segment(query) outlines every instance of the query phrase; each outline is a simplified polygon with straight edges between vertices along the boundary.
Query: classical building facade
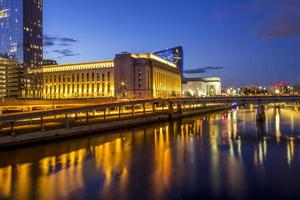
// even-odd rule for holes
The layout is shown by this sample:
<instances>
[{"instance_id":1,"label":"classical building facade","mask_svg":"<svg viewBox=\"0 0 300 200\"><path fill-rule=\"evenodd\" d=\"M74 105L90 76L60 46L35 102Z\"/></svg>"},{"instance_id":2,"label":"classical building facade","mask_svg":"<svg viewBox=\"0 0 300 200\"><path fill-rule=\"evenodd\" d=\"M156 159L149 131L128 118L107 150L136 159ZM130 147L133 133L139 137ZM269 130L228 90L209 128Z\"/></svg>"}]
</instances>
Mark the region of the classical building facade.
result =
<instances>
[{"instance_id":1,"label":"classical building facade","mask_svg":"<svg viewBox=\"0 0 300 200\"><path fill-rule=\"evenodd\" d=\"M44 66L40 69L29 70L29 73L37 77L41 75L42 79L41 97L47 99L64 99L85 98L106 98L110 97L125 98L151 98L176 96L181 94L181 77L178 67L172 63L152 54L138 54L122 53L116 55L114 60L95 62Z\"/></svg>"},{"instance_id":2,"label":"classical building facade","mask_svg":"<svg viewBox=\"0 0 300 200\"><path fill-rule=\"evenodd\" d=\"M221 78L217 77L203 77L201 78L185 78L183 81L183 94L190 96L197 96L195 97L208 96L221 95Z\"/></svg>"},{"instance_id":3,"label":"classical building facade","mask_svg":"<svg viewBox=\"0 0 300 200\"><path fill-rule=\"evenodd\" d=\"M116 55L115 61L115 82L116 86L115 91L115 96L119 98L121 97L136 98L149 98L168 97L180 95L181 91L181 78L179 69L176 64L161 58L151 53L147 54L136 54L125 53Z\"/></svg>"},{"instance_id":4,"label":"classical building facade","mask_svg":"<svg viewBox=\"0 0 300 200\"><path fill-rule=\"evenodd\" d=\"M93 98L114 97L114 71L113 67L114 65L113 61L103 61L99 62L95 62L83 63L60 65L55 65L45 66L38 70L34 70L30 73L36 73L41 74L43 82L41 90L42 98L49 99L79 98Z\"/></svg>"}]
</instances>

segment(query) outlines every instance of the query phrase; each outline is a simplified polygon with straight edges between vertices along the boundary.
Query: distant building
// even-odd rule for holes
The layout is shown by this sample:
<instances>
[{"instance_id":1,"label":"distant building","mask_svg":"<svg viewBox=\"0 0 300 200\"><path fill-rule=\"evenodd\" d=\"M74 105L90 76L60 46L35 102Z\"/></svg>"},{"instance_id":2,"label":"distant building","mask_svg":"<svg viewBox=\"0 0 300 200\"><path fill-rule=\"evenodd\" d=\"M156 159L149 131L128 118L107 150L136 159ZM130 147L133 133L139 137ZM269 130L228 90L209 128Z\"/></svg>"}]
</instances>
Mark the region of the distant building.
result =
<instances>
[{"instance_id":1,"label":"distant building","mask_svg":"<svg viewBox=\"0 0 300 200\"><path fill-rule=\"evenodd\" d=\"M295 85L289 84L286 82L282 82L280 83L273 83L269 88L270 95L271 94L275 95L288 94L293 94L298 92L296 92L297 90L297 86Z\"/></svg>"},{"instance_id":2,"label":"distant building","mask_svg":"<svg viewBox=\"0 0 300 200\"><path fill-rule=\"evenodd\" d=\"M42 66L53 65L58 65L57 61L48 59L44 59L42 62Z\"/></svg>"},{"instance_id":3,"label":"distant building","mask_svg":"<svg viewBox=\"0 0 300 200\"><path fill-rule=\"evenodd\" d=\"M0 98L16 98L20 97L21 93L21 89L20 80L21 78L19 68L20 70L20 64L16 61L8 58L2 57L0 57Z\"/></svg>"},{"instance_id":4,"label":"distant building","mask_svg":"<svg viewBox=\"0 0 300 200\"><path fill-rule=\"evenodd\" d=\"M265 95L269 93L269 92L268 88L262 86L256 85L249 85L247 86L243 86L237 89L236 92L237 95Z\"/></svg>"},{"instance_id":5,"label":"distant building","mask_svg":"<svg viewBox=\"0 0 300 200\"><path fill-rule=\"evenodd\" d=\"M208 96L221 95L221 79L218 77L205 77L201 78L184 78L182 87L183 93L184 94L188 96L197 96L195 97Z\"/></svg>"},{"instance_id":6,"label":"distant building","mask_svg":"<svg viewBox=\"0 0 300 200\"><path fill-rule=\"evenodd\" d=\"M94 62L44 66L40 69L30 70L30 74L40 74L43 80L41 90L42 98L49 99L76 98L105 98L109 97L128 98L151 98L176 96L181 94L181 78L179 70L176 64L163 59L153 54L138 54L122 53L116 55L114 60Z\"/></svg>"},{"instance_id":7,"label":"distant building","mask_svg":"<svg viewBox=\"0 0 300 200\"><path fill-rule=\"evenodd\" d=\"M294 87L294 89L295 94L300 94L300 83L296 84L292 87Z\"/></svg>"}]
</instances>

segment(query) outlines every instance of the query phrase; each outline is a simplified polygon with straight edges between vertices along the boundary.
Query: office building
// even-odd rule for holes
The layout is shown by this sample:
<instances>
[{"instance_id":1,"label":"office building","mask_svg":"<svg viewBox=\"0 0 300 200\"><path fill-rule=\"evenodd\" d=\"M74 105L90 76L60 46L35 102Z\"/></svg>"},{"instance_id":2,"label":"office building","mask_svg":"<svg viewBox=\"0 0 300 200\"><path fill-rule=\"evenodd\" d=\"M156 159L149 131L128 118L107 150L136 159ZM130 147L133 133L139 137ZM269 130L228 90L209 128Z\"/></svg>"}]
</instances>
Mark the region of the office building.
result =
<instances>
[{"instance_id":1,"label":"office building","mask_svg":"<svg viewBox=\"0 0 300 200\"><path fill-rule=\"evenodd\" d=\"M17 61L25 66L31 67L35 67L42 64L43 46L43 0L0 0L0 24L1 22L0 31L1 40L0 49L0 53L8 56L17 60Z\"/></svg>"},{"instance_id":2,"label":"office building","mask_svg":"<svg viewBox=\"0 0 300 200\"><path fill-rule=\"evenodd\" d=\"M18 62L14 60L10 59L6 57L0 57L0 97L1 99L8 98L18 98L20 95L20 78L21 80L19 69L20 66Z\"/></svg>"},{"instance_id":3,"label":"office building","mask_svg":"<svg viewBox=\"0 0 300 200\"><path fill-rule=\"evenodd\" d=\"M0 0L0 7L0 53L7 56L12 59L16 60L22 65L19 65L20 69L20 73L23 73L23 82L19 84L24 86L25 90L21 95L25 97L36 97L35 91L40 87L40 82L37 77L30 76L27 72L29 67L32 68L42 65L43 55L43 0Z\"/></svg>"}]
</instances>

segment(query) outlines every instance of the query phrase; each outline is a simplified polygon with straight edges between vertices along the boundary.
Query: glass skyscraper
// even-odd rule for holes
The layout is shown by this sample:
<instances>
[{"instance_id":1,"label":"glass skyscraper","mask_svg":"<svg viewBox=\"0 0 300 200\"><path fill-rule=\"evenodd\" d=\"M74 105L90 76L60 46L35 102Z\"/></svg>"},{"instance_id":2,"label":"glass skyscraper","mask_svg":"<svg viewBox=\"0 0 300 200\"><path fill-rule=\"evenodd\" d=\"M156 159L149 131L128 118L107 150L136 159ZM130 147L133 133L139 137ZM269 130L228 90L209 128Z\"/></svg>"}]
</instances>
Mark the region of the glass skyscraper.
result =
<instances>
[{"instance_id":1,"label":"glass skyscraper","mask_svg":"<svg viewBox=\"0 0 300 200\"><path fill-rule=\"evenodd\" d=\"M183 79L184 75L183 73L184 57L184 53L182 45L177 47L171 48L156 52L154 52L154 54L164 59L174 63L176 64L180 71L181 76Z\"/></svg>"},{"instance_id":2,"label":"glass skyscraper","mask_svg":"<svg viewBox=\"0 0 300 200\"><path fill-rule=\"evenodd\" d=\"M0 54L5 57L12 59L20 63L18 73L20 82L19 83L19 90L22 97L37 97L36 92L41 84L38 75L32 75L27 73L29 68L36 68L42 64L43 56L43 0L0 0Z\"/></svg>"},{"instance_id":3,"label":"glass skyscraper","mask_svg":"<svg viewBox=\"0 0 300 200\"><path fill-rule=\"evenodd\" d=\"M43 0L0 0L0 38L1 36L0 52L2 55L6 55L11 58L15 59L25 67L36 67L42 64L43 46Z\"/></svg>"}]
</instances>

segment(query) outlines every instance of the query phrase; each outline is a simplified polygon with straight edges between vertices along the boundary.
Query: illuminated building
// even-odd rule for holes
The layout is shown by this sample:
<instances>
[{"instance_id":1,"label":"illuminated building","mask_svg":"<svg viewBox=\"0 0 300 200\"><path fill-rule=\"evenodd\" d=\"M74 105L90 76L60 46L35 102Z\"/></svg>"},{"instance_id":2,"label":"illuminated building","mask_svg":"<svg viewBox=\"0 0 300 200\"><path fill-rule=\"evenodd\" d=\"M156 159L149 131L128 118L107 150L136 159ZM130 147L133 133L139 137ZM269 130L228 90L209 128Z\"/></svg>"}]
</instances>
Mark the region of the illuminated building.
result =
<instances>
[{"instance_id":1,"label":"illuminated building","mask_svg":"<svg viewBox=\"0 0 300 200\"><path fill-rule=\"evenodd\" d=\"M73 98L89 98L110 97L114 96L114 71L113 67L114 65L113 61L100 61L102 62L79 63L75 64L57 65L43 66L42 69L36 70L30 73L37 73L41 74L43 80L42 93L42 98L50 99Z\"/></svg>"},{"instance_id":2,"label":"illuminated building","mask_svg":"<svg viewBox=\"0 0 300 200\"><path fill-rule=\"evenodd\" d=\"M19 97L20 93L20 80L19 63L16 61L8 58L2 57L0 57L0 98L15 98Z\"/></svg>"},{"instance_id":3,"label":"illuminated building","mask_svg":"<svg viewBox=\"0 0 300 200\"><path fill-rule=\"evenodd\" d=\"M180 95L181 91L181 78L179 69L176 64L150 53L148 54L137 54L123 53L116 55L115 61L115 71L116 97L141 98L147 98L168 97Z\"/></svg>"},{"instance_id":4,"label":"illuminated building","mask_svg":"<svg viewBox=\"0 0 300 200\"><path fill-rule=\"evenodd\" d=\"M183 68L184 62L183 64L184 54L183 48L182 46L178 46L178 47L171 48L164 50L153 53L158 56L175 64L176 64L179 69L182 78L183 76Z\"/></svg>"},{"instance_id":5,"label":"illuminated building","mask_svg":"<svg viewBox=\"0 0 300 200\"><path fill-rule=\"evenodd\" d=\"M21 65L20 66L20 71L25 78L22 83L30 91L25 90L23 94L25 96L34 96L35 94L30 90L34 87L38 87L40 83L36 82L36 77L31 77L26 73L28 67L34 68L42 64L43 50L43 0L0 0L0 35L1 39L0 48L0 53L18 61Z\"/></svg>"},{"instance_id":6,"label":"illuminated building","mask_svg":"<svg viewBox=\"0 0 300 200\"><path fill-rule=\"evenodd\" d=\"M138 54L122 53L116 55L115 60L106 61L83 63L44 66L40 69L29 70L29 73L38 76L42 76L42 98L49 99L76 98L105 98L109 97L128 98L144 98L169 97L181 94L181 78L178 67L173 63L163 59L153 54Z\"/></svg>"},{"instance_id":7,"label":"illuminated building","mask_svg":"<svg viewBox=\"0 0 300 200\"><path fill-rule=\"evenodd\" d=\"M204 78L185 78L183 81L183 93L190 96L197 96L195 97L208 96L221 95L221 79L218 77L206 77Z\"/></svg>"}]
</instances>

